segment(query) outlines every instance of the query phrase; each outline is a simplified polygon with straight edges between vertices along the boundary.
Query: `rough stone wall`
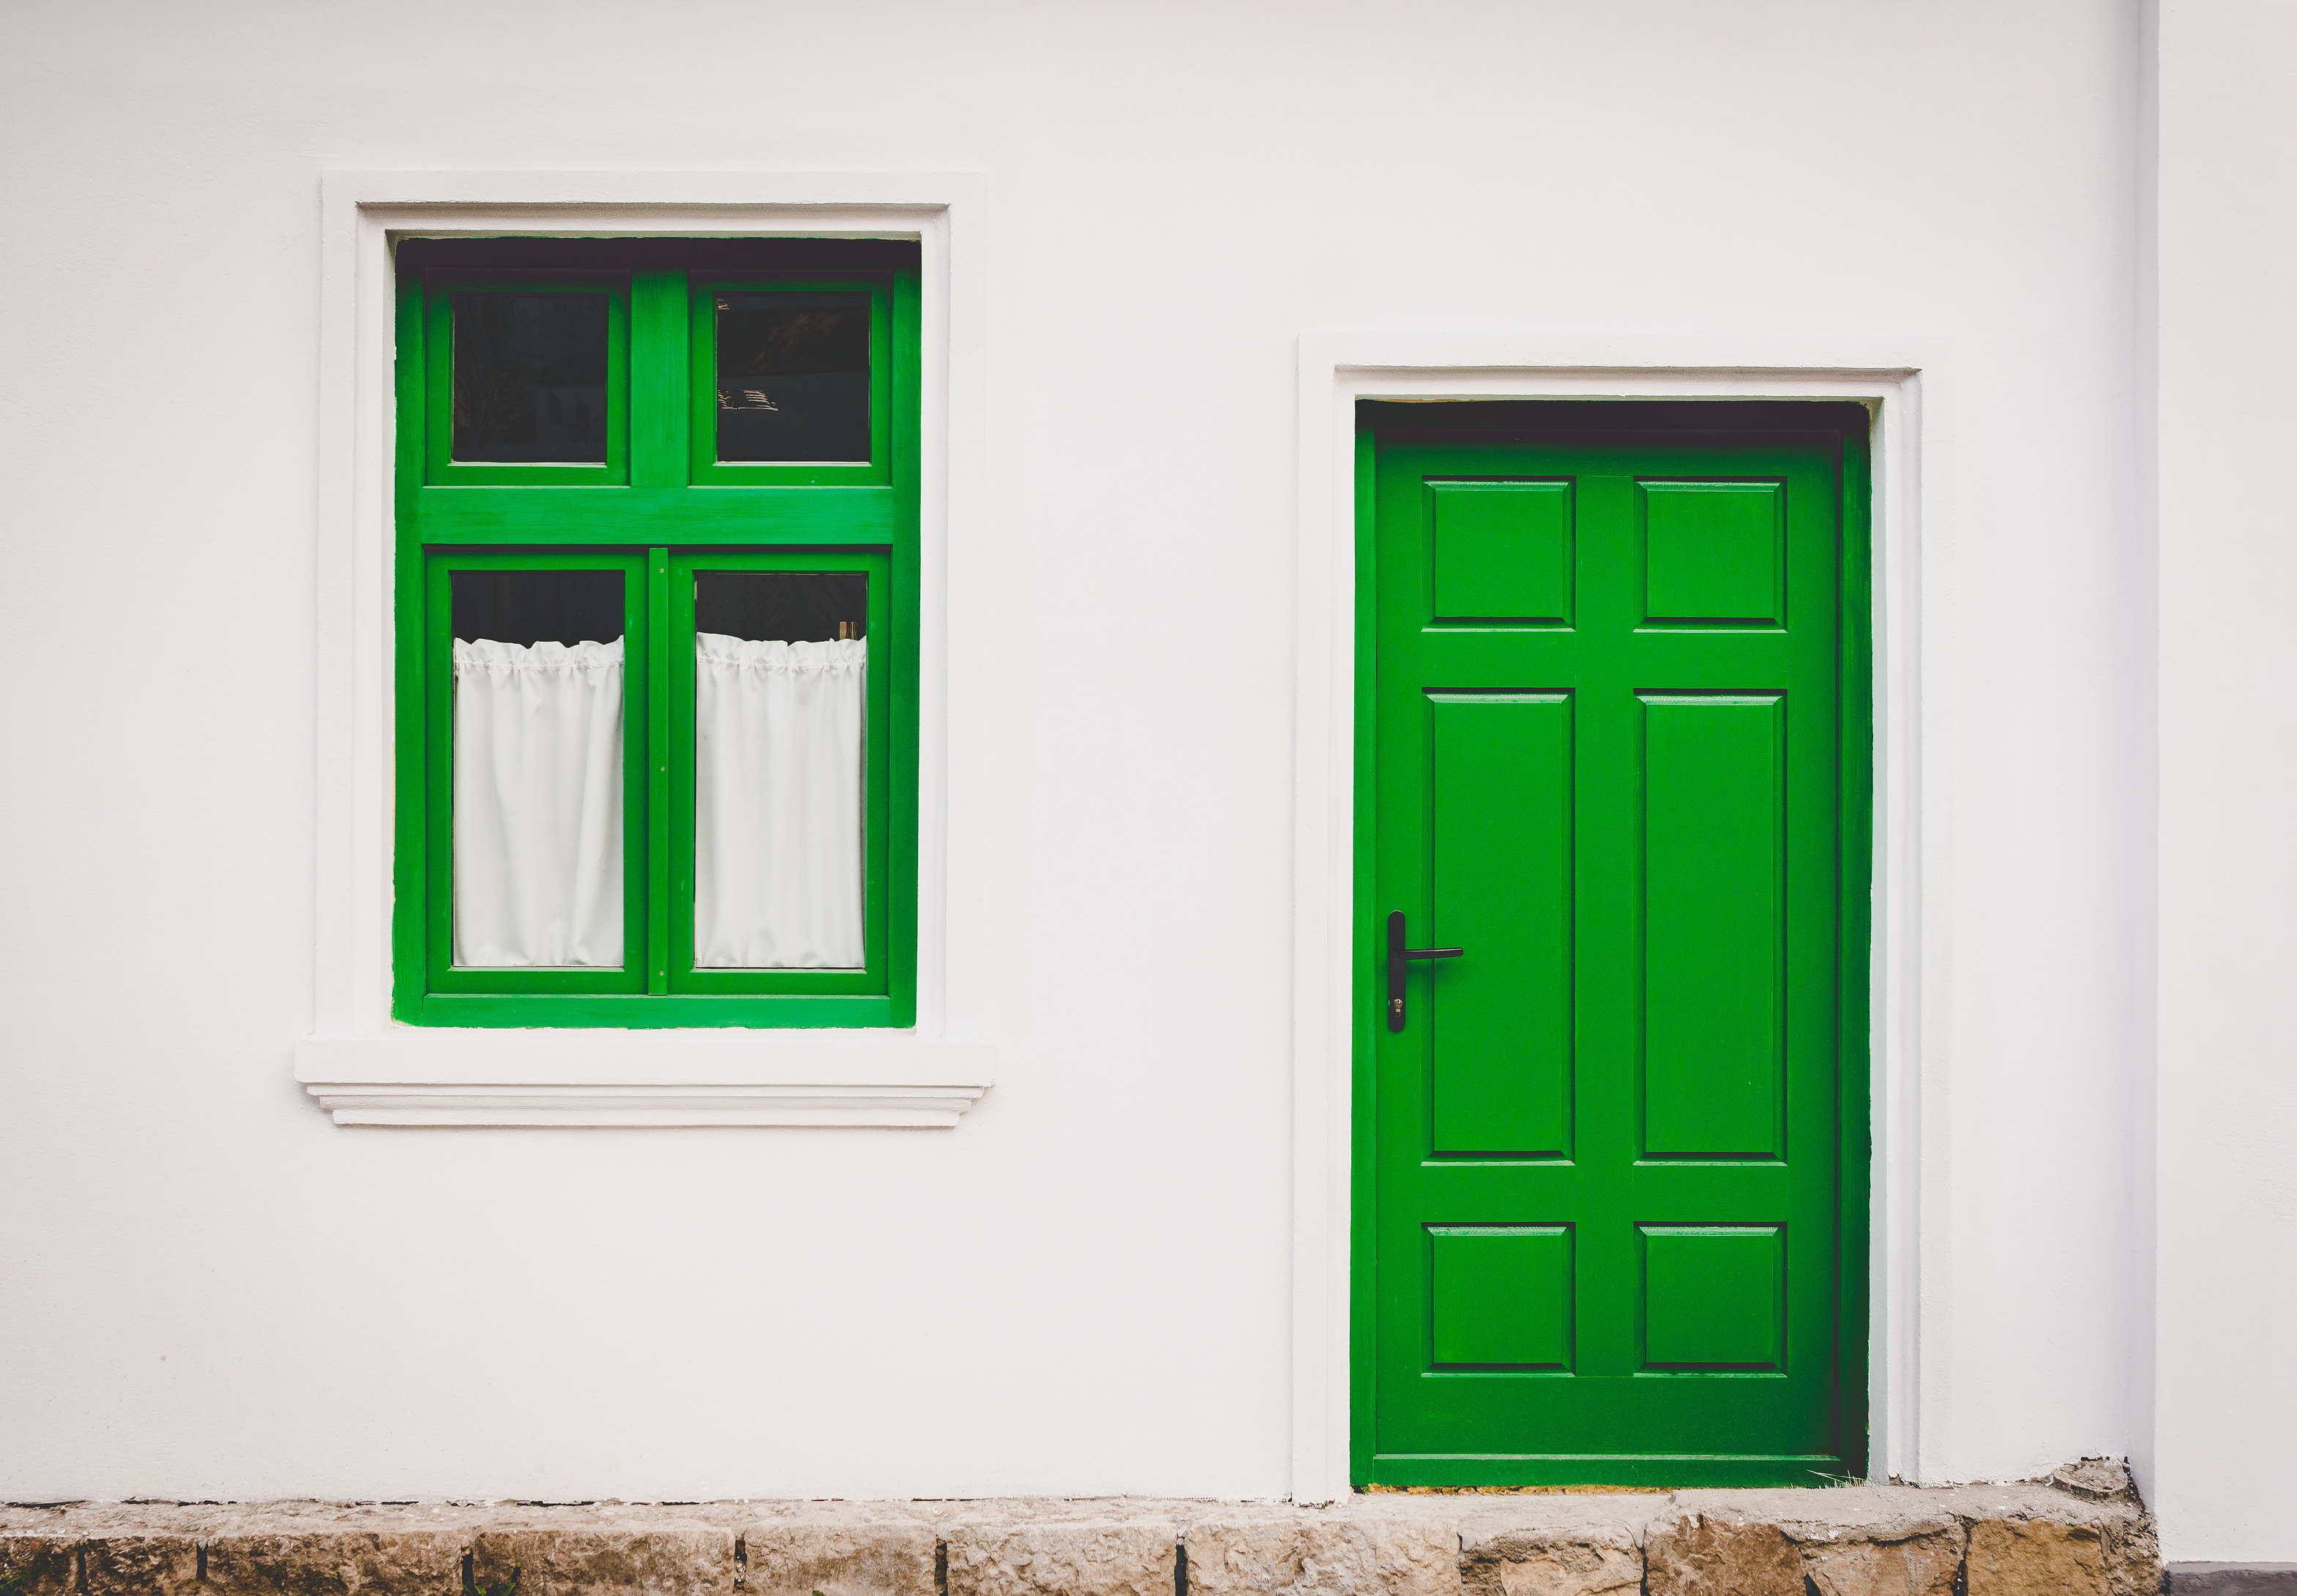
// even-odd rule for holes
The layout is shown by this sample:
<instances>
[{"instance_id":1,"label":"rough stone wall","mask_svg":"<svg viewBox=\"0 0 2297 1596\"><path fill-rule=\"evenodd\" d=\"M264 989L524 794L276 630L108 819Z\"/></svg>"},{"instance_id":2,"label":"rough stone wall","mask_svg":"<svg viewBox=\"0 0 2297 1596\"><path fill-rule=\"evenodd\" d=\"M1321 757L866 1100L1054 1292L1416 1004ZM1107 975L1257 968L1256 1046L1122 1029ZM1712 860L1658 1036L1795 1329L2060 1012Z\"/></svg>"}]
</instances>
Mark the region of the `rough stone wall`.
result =
<instances>
[{"instance_id":1,"label":"rough stone wall","mask_svg":"<svg viewBox=\"0 0 2297 1596\"><path fill-rule=\"evenodd\" d=\"M1528 1495L1372 1494L1326 1509L1171 1501L774 1502L671 1505L120 1504L0 1508L0 1577L16 1596L499 1596L513 1580L523 1596L2154 1596L2161 1570L2150 1518L2122 1477L2096 1470L2056 1483L1933 1490L1904 1487Z\"/></svg>"}]
</instances>

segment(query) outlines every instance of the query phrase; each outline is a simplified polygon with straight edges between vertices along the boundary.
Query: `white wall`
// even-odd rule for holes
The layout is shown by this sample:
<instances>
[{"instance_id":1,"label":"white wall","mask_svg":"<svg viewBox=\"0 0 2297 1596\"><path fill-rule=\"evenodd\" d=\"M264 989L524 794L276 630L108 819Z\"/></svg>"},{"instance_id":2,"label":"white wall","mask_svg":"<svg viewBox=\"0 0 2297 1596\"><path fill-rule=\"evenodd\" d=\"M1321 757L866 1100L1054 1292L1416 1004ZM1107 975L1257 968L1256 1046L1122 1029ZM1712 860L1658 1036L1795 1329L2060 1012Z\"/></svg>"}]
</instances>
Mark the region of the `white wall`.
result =
<instances>
[{"instance_id":1,"label":"white wall","mask_svg":"<svg viewBox=\"0 0 2297 1596\"><path fill-rule=\"evenodd\" d=\"M2297 413L2285 374L2297 360L2297 12L2273 0L2165 0L2160 12L2159 141L2160 996L2157 1145L2159 1183L2150 1484L2169 1559L2297 1561L2297 1049L2288 1000L2297 961L2297 841L2289 798L2297 772L2297 640L2285 596L2297 579L2297 523L2285 483Z\"/></svg>"},{"instance_id":2,"label":"white wall","mask_svg":"<svg viewBox=\"0 0 2297 1596\"><path fill-rule=\"evenodd\" d=\"M1533 3L787 5L131 4L18 0L4 23L0 640L9 777L0 783L0 1050L9 1131L0 1148L0 1496L969 1494L1029 1491L1280 1495L1287 1484L1293 358L1301 331L1348 325L1940 336L1955 352L1946 610L1954 640L1932 759L1952 794L1948 964L1929 974L1955 1062L1929 1126L1954 1149L1942 1320L1916 1473L1996 1478L2133 1444L2130 1149L2142 1044L2146 567L2134 505L2136 19L2108 0ZM363 1132L335 1130L289 1080L289 1045L311 1024L317 172L324 168L649 166L981 169L990 195L988 683L964 864L993 881L983 950L1000 1083L953 1131Z\"/></svg>"}]
</instances>

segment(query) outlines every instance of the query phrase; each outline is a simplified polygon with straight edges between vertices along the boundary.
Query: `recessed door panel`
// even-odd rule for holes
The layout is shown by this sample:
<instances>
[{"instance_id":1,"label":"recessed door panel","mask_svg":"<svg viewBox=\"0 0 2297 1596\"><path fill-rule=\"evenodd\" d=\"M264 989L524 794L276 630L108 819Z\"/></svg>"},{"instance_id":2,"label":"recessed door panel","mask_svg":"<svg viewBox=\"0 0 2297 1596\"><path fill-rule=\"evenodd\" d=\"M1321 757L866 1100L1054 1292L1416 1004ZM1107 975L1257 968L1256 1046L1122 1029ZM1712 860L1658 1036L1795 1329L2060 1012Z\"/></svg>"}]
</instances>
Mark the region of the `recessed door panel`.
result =
<instances>
[{"instance_id":1,"label":"recessed door panel","mask_svg":"<svg viewBox=\"0 0 2297 1596\"><path fill-rule=\"evenodd\" d=\"M1571 1007L1569 973L1570 700L1564 695L1429 695L1431 937L1469 950L1456 966L1434 974L1426 1013L1433 1061L1433 1149L1439 1154L1560 1157L1568 1146Z\"/></svg>"},{"instance_id":2,"label":"recessed door panel","mask_svg":"<svg viewBox=\"0 0 2297 1596\"><path fill-rule=\"evenodd\" d=\"M1571 489L1568 482L1440 482L1429 484L1433 539L1433 612L1437 623L1486 622L1552 626L1568 625L1573 571Z\"/></svg>"},{"instance_id":3,"label":"recessed door panel","mask_svg":"<svg viewBox=\"0 0 2297 1596\"><path fill-rule=\"evenodd\" d=\"M1674 626L1774 626L1784 623L1783 487L1771 482L1646 482L1640 485L1643 526L1645 584L1644 619L1649 623Z\"/></svg>"},{"instance_id":4,"label":"recessed door panel","mask_svg":"<svg viewBox=\"0 0 2297 1596\"><path fill-rule=\"evenodd\" d=\"M1563 1371L1569 1366L1572 1331L1569 1228L1552 1225L1432 1225L1428 1228L1429 1255L1430 1335L1429 1367L1434 1370L1526 1370Z\"/></svg>"},{"instance_id":5,"label":"recessed door panel","mask_svg":"<svg viewBox=\"0 0 2297 1596\"><path fill-rule=\"evenodd\" d=\"M1641 695L1644 779L1642 848L1644 1154L1649 1156L1775 1157L1780 1150L1783 909L1782 772L1784 702L1781 695Z\"/></svg>"},{"instance_id":6,"label":"recessed door panel","mask_svg":"<svg viewBox=\"0 0 2297 1596\"><path fill-rule=\"evenodd\" d=\"M1642 1368L1679 1371L1769 1371L1781 1368L1785 1336L1784 1249L1782 1230L1777 1226L1645 1225L1638 1227L1642 1254Z\"/></svg>"}]
</instances>

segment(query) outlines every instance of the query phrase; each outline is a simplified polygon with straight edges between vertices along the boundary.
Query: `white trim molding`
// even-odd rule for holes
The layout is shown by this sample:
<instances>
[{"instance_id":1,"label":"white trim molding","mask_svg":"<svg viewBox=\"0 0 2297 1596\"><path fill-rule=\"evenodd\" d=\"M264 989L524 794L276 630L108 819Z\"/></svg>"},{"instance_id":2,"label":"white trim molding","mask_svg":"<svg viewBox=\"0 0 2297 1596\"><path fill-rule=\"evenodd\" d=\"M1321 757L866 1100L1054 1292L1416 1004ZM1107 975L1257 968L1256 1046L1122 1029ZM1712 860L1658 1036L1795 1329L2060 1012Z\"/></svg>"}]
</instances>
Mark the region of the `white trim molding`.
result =
<instances>
[{"instance_id":1,"label":"white trim molding","mask_svg":"<svg viewBox=\"0 0 2297 1596\"><path fill-rule=\"evenodd\" d=\"M342 1125L950 1125L992 1082L995 1049L983 1038L979 975L955 929L976 921L984 883L966 862L981 850L951 843L984 822L952 773L962 770L978 646L967 621L978 573L983 178L965 173L330 171L323 179L318 567L316 1026L296 1049L296 1076ZM390 1019L392 803L392 258L399 238L504 235L912 238L920 244L922 302L918 1007L915 1027L901 1032L452 1031L401 1025Z\"/></svg>"},{"instance_id":2,"label":"white trim molding","mask_svg":"<svg viewBox=\"0 0 2297 1596\"><path fill-rule=\"evenodd\" d=\"M1355 560L1354 409L1356 400L1835 399L1864 402L1874 415L1872 518L1876 700L1870 1309L1868 1467L1874 1477L1936 1478L1939 1424L1950 1280L1946 1252L1944 982L1923 983L1924 968L1944 968L1943 925L1946 712L1947 481L1947 346L1933 339L1756 339L1364 331L1304 336L1299 349L1294 973L1293 1501L1329 1502L1350 1490L1351 1060Z\"/></svg>"},{"instance_id":3,"label":"white trim molding","mask_svg":"<svg viewBox=\"0 0 2297 1596\"><path fill-rule=\"evenodd\" d=\"M307 1039L296 1048L296 1077L339 1124L381 1126L803 1126L949 1127L989 1089L995 1053L988 1044L948 1041L920 1047L914 1041L851 1032L475 1031L402 1028L399 1034L374 1039Z\"/></svg>"}]
</instances>

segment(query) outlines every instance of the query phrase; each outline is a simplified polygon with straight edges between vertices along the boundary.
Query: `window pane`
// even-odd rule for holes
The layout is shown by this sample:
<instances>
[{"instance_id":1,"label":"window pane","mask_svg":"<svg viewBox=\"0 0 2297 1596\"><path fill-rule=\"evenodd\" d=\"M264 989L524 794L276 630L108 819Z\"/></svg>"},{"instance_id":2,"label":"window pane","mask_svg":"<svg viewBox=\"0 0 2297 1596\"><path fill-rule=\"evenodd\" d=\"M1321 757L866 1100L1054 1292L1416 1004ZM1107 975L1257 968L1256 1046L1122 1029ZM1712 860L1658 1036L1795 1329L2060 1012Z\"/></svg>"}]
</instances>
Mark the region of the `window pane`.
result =
<instances>
[{"instance_id":1,"label":"window pane","mask_svg":"<svg viewBox=\"0 0 2297 1596\"><path fill-rule=\"evenodd\" d=\"M867 645L862 637L868 578L862 573L702 572L696 576L695 966L698 968L859 968L864 965L864 731Z\"/></svg>"},{"instance_id":2,"label":"window pane","mask_svg":"<svg viewBox=\"0 0 2297 1596\"><path fill-rule=\"evenodd\" d=\"M620 571L495 572L452 572L454 964L458 967L621 967L623 958L623 578Z\"/></svg>"},{"instance_id":3,"label":"window pane","mask_svg":"<svg viewBox=\"0 0 2297 1596\"><path fill-rule=\"evenodd\" d=\"M453 459L469 462L604 463L606 457L607 300L604 293L464 292L453 295Z\"/></svg>"},{"instance_id":4,"label":"window pane","mask_svg":"<svg viewBox=\"0 0 2297 1596\"><path fill-rule=\"evenodd\" d=\"M624 621L623 575L620 571L578 570L498 572L457 571L451 573L452 634L457 639L489 639L530 647L547 640L572 647L584 641L608 642L622 636Z\"/></svg>"},{"instance_id":5,"label":"window pane","mask_svg":"<svg viewBox=\"0 0 2297 1596\"><path fill-rule=\"evenodd\" d=\"M696 595L697 631L723 634L743 640L819 641L865 636L868 601L866 572L697 572Z\"/></svg>"},{"instance_id":6,"label":"window pane","mask_svg":"<svg viewBox=\"0 0 2297 1596\"><path fill-rule=\"evenodd\" d=\"M717 459L726 462L812 462L867 463L869 458L869 315L867 296L827 297L736 292L716 298L718 433Z\"/></svg>"}]
</instances>

